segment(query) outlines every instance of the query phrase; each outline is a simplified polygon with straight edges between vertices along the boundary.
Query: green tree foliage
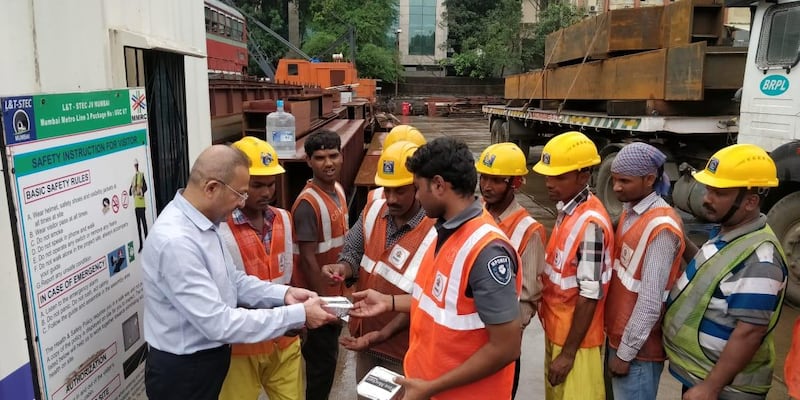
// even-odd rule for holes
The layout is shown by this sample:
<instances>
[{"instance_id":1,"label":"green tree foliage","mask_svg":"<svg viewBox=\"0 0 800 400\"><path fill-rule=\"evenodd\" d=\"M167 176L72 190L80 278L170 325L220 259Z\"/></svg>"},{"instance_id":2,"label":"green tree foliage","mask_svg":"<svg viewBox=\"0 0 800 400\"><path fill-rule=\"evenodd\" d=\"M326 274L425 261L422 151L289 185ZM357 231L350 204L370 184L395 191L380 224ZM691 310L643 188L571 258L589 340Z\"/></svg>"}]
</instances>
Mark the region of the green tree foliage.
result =
<instances>
[{"instance_id":1,"label":"green tree foliage","mask_svg":"<svg viewBox=\"0 0 800 400\"><path fill-rule=\"evenodd\" d=\"M480 78L495 77L539 67L543 64L544 42L547 34L578 21L581 14L576 8L564 0L540 0L535 3L546 7L539 15L539 22L534 24L522 24L522 7L521 0L444 0L447 10L444 14L448 30L447 48L451 56L447 62L458 75Z\"/></svg>"},{"instance_id":2,"label":"green tree foliage","mask_svg":"<svg viewBox=\"0 0 800 400\"><path fill-rule=\"evenodd\" d=\"M533 28L532 35L530 36L529 45L525 46L527 50L523 56L523 63L527 69L542 67L546 59L545 48L545 42L547 35L578 22L582 18L583 12L571 4L566 2L556 1L551 1L540 14L538 23ZM566 45L562 41L559 46Z\"/></svg>"},{"instance_id":3,"label":"green tree foliage","mask_svg":"<svg viewBox=\"0 0 800 400\"><path fill-rule=\"evenodd\" d=\"M399 78L399 68L393 35L387 35L397 17L397 0L313 0L309 9L312 17L309 23L309 37L304 41L303 50L312 55L318 55L324 60L330 60L331 54L321 54L319 53L332 44L336 38L346 32L349 26L354 27L356 34L356 58L355 62L361 77L371 77L393 82ZM340 52L348 58L349 51L346 41L330 53Z\"/></svg>"},{"instance_id":4,"label":"green tree foliage","mask_svg":"<svg viewBox=\"0 0 800 400\"><path fill-rule=\"evenodd\" d=\"M447 44L448 48L454 50L449 62L458 75L480 78L502 76L508 71L515 71L521 67L522 57L522 32L521 28L522 10L520 0L477 1L473 0L445 0L447 11L445 15L449 32Z\"/></svg>"}]
</instances>

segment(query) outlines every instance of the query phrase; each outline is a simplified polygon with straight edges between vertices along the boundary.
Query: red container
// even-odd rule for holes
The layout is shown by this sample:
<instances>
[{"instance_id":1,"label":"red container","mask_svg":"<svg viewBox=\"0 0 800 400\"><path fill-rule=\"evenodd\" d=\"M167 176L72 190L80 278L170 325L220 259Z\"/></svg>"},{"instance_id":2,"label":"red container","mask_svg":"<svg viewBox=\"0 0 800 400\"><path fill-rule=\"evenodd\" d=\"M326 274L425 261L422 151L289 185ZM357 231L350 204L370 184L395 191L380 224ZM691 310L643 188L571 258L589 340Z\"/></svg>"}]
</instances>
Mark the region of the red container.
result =
<instances>
[{"instance_id":1,"label":"red container","mask_svg":"<svg viewBox=\"0 0 800 400\"><path fill-rule=\"evenodd\" d=\"M411 103L407 102L403 102L402 105L402 115L407 116L411 115Z\"/></svg>"}]
</instances>

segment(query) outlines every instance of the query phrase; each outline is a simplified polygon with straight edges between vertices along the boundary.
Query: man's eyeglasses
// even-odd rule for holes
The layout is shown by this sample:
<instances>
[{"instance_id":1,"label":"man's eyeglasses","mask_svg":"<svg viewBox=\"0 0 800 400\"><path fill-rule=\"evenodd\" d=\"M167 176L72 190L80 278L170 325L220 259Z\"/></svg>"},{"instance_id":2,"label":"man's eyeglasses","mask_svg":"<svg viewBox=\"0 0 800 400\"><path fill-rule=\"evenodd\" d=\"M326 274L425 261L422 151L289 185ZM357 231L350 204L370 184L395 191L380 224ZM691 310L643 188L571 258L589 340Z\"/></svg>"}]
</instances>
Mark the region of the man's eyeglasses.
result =
<instances>
[{"instance_id":1,"label":"man's eyeglasses","mask_svg":"<svg viewBox=\"0 0 800 400\"><path fill-rule=\"evenodd\" d=\"M223 181L218 179L213 178L209 180L212 180L221 183L230 190L238 196L242 202L246 202L246 201L249 197L249 193L242 193L233 188L228 184Z\"/></svg>"}]
</instances>

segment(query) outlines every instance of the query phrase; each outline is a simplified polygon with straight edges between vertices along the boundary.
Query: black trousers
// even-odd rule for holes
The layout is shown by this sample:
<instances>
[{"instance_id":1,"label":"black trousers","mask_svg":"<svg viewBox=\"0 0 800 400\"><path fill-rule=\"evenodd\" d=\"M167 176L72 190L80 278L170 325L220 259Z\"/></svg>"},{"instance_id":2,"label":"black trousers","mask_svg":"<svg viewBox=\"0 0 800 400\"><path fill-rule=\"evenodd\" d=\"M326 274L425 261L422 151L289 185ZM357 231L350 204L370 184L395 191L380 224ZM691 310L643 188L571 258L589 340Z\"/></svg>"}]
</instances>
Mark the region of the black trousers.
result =
<instances>
[{"instance_id":1,"label":"black trousers","mask_svg":"<svg viewBox=\"0 0 800 400\"><path fill-rule=\"evenodd\" d=\"M146 208L143 207L139 208L135 208L135 213L137 225L137 230L139 237L139 249L141 250L143 243L144 239L148 234L148 230L146 218ZM142 235L142 229L144 232L144 237Z\"/></svg>"},{"instance_id":2,"label":"black trousers","mask_svg":"<svg viewBox=\"0 0 800 400\"><path fill-rule=\"evenodd\" d=\"M309 329L302 345L302 353L306 363L306 400L327 400L334 380L337 362L339 345L338 339L342 329L341 325L331 324L315 329Z\"/></svg>"},{"instance_id":3,"label":"black trousers","mask_svg":"<svg viewBox=\"0 0 800 400\"><path fill-rule=\"evenodd\" d=\"M518 390L520 374L521 364L521 359L517 358L515 362L514 378L513 382L512 393L511 399L514 399L516 395L517 390Z\"/></svg>"},{"instance_id":4,"label":"black trousers","mask_svg":"<svg viewBox=\"0 0 800 400\"><path fill-rule=\"evenodd\" d=\"M150 347L147 357L145 369L145 379L146 393L149 400L217 400L229 368L231 356L231 348L228 344L214 349L203 350L189 355L176 355Z\"/></svg>"}]
</instances>

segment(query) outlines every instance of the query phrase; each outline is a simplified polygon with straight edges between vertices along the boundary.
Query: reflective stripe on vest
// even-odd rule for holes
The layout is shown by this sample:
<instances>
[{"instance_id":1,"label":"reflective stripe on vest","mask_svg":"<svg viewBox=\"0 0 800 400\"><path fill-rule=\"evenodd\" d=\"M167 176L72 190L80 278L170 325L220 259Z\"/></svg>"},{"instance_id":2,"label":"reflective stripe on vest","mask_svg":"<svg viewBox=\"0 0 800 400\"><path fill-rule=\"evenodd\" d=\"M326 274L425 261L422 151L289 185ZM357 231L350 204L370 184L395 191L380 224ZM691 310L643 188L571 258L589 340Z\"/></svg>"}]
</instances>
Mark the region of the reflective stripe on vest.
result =
<instances>
[{"instance_id":1,"label":"reflective stripe on vest","mask_svg":"<svg viewBox=\"0 0 800 400\"><path fill-rule=\"evenodd\" d=\"M368 204L367 212L364 215L363 223L364 227L363 231L364 239L364 243L369 243L371 236L376 224L378 218L381 218L380 212L383 206L387 201L384 199L378 199Z\"/></svg>"},{"instance_id":2,"label":"reflective stripe on vest","mask_svg":"<svg viewBox=\"0 0 800 400\"><path fill-rule=\"evenodd\" d=\"M313 200L317 203L317 208L320 213L320 217L322 228L323 240L318 243L316 251L316 254L324 253L332 249L344 246L345 237L344 235L335 237L332 237L331 217L325 202L319 194L313 188L306 188L300 194L309 194ZM341 195L342 199L344 196L340 186L337 182L336 186L337 194ZM347 215L345 211L344 218L347 219ZM345 222L346 226L350 224Z\"/></svg>"},{"instance_id":3,"label":"reflective stripe on vest","mask_svg":"<svg viewBox=\"0 0 800 400\"><path fill-rule=\"evenodd\" d=\"M544 268L544 272L552 283L558 286L563 290L573 289L578 287L576 275L564 277L563 270L566 260L566 256L572 252L558 250L562 255L560 259L554 260L559 264L554 266L550 262L546 262ZM579 215L568 235L567 239L561 245L579 246L582 241L577 240L582 231L583 226L589 218L593 218L602 225L601 227L607 232L613 232L605 217L599 212L592 210L587 210ZM604 268L601 278L601 283L606 284L610 279L612 270ZM604 262L611 263L610 257L605 257ZM551 240L555 240L556 235L555 231ZM558 247L558 243L556 249L563 249L563 247Z\"/></svg>"},{"instance_id":4,"label":"reflective stripe on vest","mask_svg":"<svg viewBox=\"0 0 800 400\"><path fill-rule=\"evenodd\" d=\"M271 211L275 212L276 218L281 218L283 230L284 245L282 254L286 257L293 257L295 246L294 242L293 229L289 213L283 209L273 207ZM279 278L272 281L281 284L288 285L291 279L294 265L294 263L291 263L291 267L283 271L283 275Z\"/></svg>"},{"instance_id":5,"label":"reflective stripe on vest","mask_svg":"<svg viewBox=\"0 0 800 400\"><path fill-rule=\"evenodd\" d=\"M614 261L614 268L623 286L630 291L635 293L639 293L641 285L641 281L635 278L645 252L647 248L647 243L653 231L663 224L669 225L679 232L682 230L679 224L673 218L666 216L659 216L661 217L652 218L645 227L632 255L627 263L627 267L622 265L622 261L617 257ZM669 288L667 288L662 295L662 301L666 301L669 294Z\"/></svg>"},{"instance_id":6,"label":"reflective stripe on vest","mask_svg":"<svg viewBox=\"0 0 800 400\"><path fill-rule=\"evenodd\" d=\"M385 198L384 189L383 187L379 187L377 188L372 190L368 192L367 200L367 204L368 204L378 199L383 199Z\"/></svg>"},{"instance_id":7,"label":"reflective stripe on vest","mask_svg":"<svg viewBox=\"0 0 800 400\"><path fill-rule=\"evenodd\" d=\"M511 242L515 249L520 250L524 236L529 227L535 224L537 222L530 216L526 216L518 223L509 237L510 242Z\"/></svg>"},{"instance_id":8,"label":"reflective stripe on vest","mask_svg":"<svg viewBox=\"0 0 800 400\"><path fill-rule=\"evenodd\" d=\"M378 274L386 280L407 293L412 293L414 286L414 281L423 258L425 254L434 242L438 236L435 227L431 227L423 240L419 245L416 250L404 273L400 273L396 270L382 261L376 261L369 258L366 253L362 257L360 265L367 273L373 274Z\"/></svg>"},{"instance_id":9,"label":"reflective stripe on vest","mask_svg":"<svg viewBox=\"0 0 800 400\"><path fill-rule=\"evenodd\" d=\"M700 324L713 294L721 280L765 242L771 242L785 260L783 252L778 241L770 227L766 227L742 236L727 244L698 268L694 277L669 306L664 318L664 347L670 360L670 370L691 382L697 383L707 377L715 363L706 356L699 343ZM772 339L772 331L781 312L773 312L769 325L767 334L753 357L745 368L735 376L729 386L738 391L747 393L737 396L735 391L723 389L726 398L753 398L753 394L765 394L770 388L774 363L774 345ZM784 290L779 301L783 301Z\"/></svg>"},{"instance_id":10,"label":"reflective stripe on vest","mask_svg":"<svg viewBox=\"0 0 800 400\"><path fill-rule=\"evenodd\" d=\"M413 289L413 298L419 301L419 309L427 314L439 325L455 330L475 330L485 328L485 324L481 320L477 311L469 314L459 315L457 309L458 298L462 290L461 286L462 274L465 268L465 261L475 244L490 232L494 232L504 237L506 236L496 227L485 224L476 229L463 244L456 254L448 281L444 303L444 308L438 306L434 300L424 293L421 286L415 282Z\"/></svg>"}]
</instances>

